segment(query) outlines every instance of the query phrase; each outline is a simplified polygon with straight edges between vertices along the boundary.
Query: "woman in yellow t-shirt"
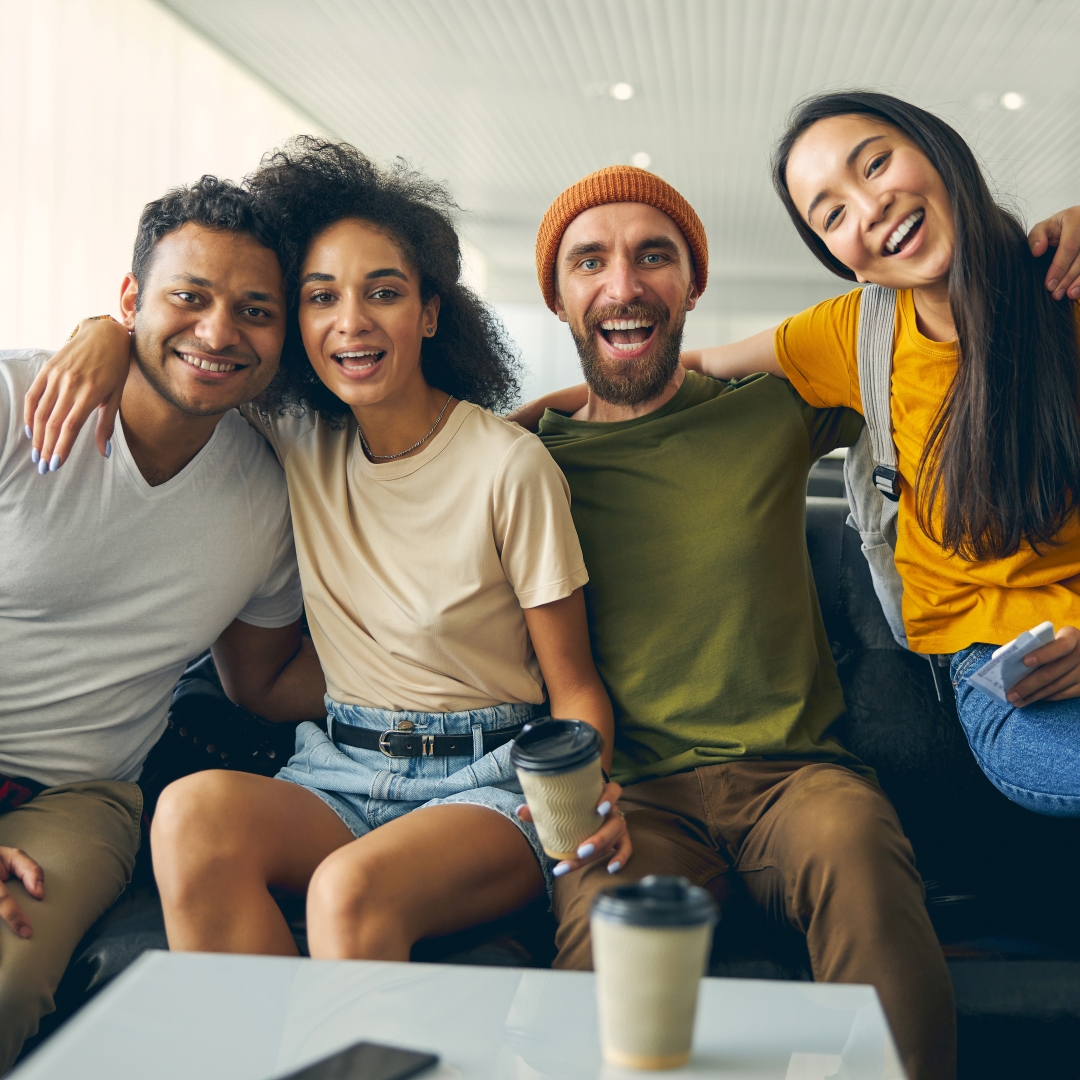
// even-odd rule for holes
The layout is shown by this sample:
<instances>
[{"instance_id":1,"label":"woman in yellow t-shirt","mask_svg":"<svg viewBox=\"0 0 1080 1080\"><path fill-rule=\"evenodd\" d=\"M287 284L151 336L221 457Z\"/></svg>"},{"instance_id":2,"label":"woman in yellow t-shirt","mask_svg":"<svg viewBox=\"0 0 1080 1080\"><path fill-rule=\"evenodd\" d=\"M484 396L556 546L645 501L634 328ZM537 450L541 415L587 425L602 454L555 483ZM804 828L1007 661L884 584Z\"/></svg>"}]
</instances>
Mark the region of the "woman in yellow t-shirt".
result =
<instances>
[{"instance_id":1,"label":"woman in yellow t-shirt","mask_svg":"<svg viewBox=\"0 0 1080 1080\"><path fill-rule=\"evenodd\" d=\"M1080 288L1046 272L1049 258L1032 259L1020 222L994 202L971 150L956 131L933 115L886 94L847 92L818 96L798 106L774 156L774 185L801 236L820 261L842 278L898 289L890 410L901 478L895 563L904 584L903 617L910 648L922 653L949 654L959 714L976 758L990 780L1008 797L1037 813L1080 816L1080 526L1073 500L1080 489L1080 376L1075 299ZM770 332L685 358L709 375L727 379L763 369L789 379L809 404L862 408L856 359L860 289L795 315ZM1028 656L1032 672L1012 689L1008 706L984 696L965 680L1002 644L1047 619L1057 626L1056 640Z\"/></svg>"},{"instance_id":2,"label":"woman in yellow t-shirt","mask_svg":"<svg viewBox=\"0 0 1080 1080\"><path fill-rule=\"evenodd\" d=\"M626 825L615 806L620 786L608 783L597 796L598 830L562 862L545 855L508 756L513 737L527 723L547 716L583 720L602 736L601 764L610 769L614 730L612 708L592 661L582 588L587 576L570 510L567 482L539 439L488 410L508 403L516 388L514 353L487 307L460 282L461 254L446 191L405 169L383 171L349 145L302 137L268 158L248 182L254 213L276 226L289 306L280 370L258 407L242 410L268 440L285 470L308 623L326 680L327 722L299 724L294 756L274 779L236 772L202 772L175 782L161 795L152 832L154 861L171 948L280 954L297 950L271 889L307 893L307 938L313 957L408 960L413 943L499 917L552 888L552 879L600 858L615 873L631 854ZM129 365L127 336L103 321L87 332L75 373L106 372L87 400L102 401L124 385ZM196 335L193 344L171 340L165 363L212 360L211 378L245 355L242 344L213 350ZM184 281L177 302L200 304L199 280ZM242 295L242 312L258 311L259 298Z\"/></svg>"}]
</instances>

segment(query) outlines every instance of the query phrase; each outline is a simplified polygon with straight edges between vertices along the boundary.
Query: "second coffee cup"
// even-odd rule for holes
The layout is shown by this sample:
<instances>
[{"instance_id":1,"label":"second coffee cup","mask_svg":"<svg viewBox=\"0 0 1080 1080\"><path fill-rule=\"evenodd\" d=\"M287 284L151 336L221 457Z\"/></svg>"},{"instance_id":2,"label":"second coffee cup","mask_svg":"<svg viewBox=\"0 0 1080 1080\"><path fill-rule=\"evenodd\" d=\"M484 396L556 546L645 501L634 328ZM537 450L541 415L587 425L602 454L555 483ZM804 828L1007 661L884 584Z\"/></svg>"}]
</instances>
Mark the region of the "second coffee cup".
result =
<instances>
[{"instance_id":1,"label":"second coffee cup","mask_svg":"<svg viewBox=\"0 0 1080 1080\"><path fill-rule=\"evenodd\" d=\"M542 845L548 855L559 860L575 858L578 846L601 827L603 819L597 810L604 784L600 760L602 741L596 729L581 721L545 719L525 726L512 745L510 759L515 768Z\"/></svg>"},{"instance_id":2,"label":"second coffee cup","mask_svg":"<svg viewBox=\"0 0 1080 1080\"><path fill-rule=\"evenodd\" d=\"M635 1069L662 1070L679 1068L689 1062L699 986L709 956L713 927L717 918L716 905L708 893L680 877L649 876L637 883L608 889L597 895L591 910L591 939L597 989L599 1026L603 1056L610 1064Z\"/></svg>"}]
</instances>

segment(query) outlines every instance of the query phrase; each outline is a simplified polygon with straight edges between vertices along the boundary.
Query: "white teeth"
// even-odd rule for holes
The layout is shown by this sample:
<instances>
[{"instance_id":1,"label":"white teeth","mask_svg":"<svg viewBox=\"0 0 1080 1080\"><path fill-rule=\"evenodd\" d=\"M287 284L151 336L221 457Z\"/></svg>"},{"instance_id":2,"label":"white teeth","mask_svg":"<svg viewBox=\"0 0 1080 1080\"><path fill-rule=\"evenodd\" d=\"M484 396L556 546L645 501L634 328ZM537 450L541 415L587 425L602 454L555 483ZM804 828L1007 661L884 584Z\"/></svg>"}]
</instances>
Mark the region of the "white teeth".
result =
<instances>
[{"instance_id":1,"label":"white teeth","mask_svg":"<svg viewBox=\"0 0 1080 1080\"><path fill-rule=\"evenodd\" d=\"M226 372L236 370L241 365L222 363L215 363L186 354L178 353L177 355L186 363L202 370L214 372Z\"/></svg>"},{"instance_id":2,"label":"white teeth","mask_svg":"<svg viewBox=\"0 0 1080 1080\"><path fill-rule=\"evenodd\" d=\"M370 369L378 363L382 355L382 350L358 350L332 354L345 370L358 371Z\"/></svg>"},{"instance_id":3,"label":"white teeth","mask_svg":"<svg viewBox=\"0 0 1080 1080\"><path fill-rule=\"evenodd\" d=\"M909 215L897 228L886 241L885 248L889 254L894 254L899 245L906 236L917 223L922 220L924 212L920 209Z\"/></svg>"},{"instance_id":4,"label":"white teeth","mask_svg":"<svg viewBox=\"0 0 1080 1080\"><path fill-rule=\"evenodd\" d=\"M601 323L601 328L608 331L617 330L627 330L645 328L651 328L653 323L641 320L606 320Z\"/></svg>"},{"instance_id":5,"label":"white teeth","mask_svg":"<svg viewBox=\"0 0 1080 1080\"><path fill-rule=\"evenodd\" d=\"M633 351L639 349L643 343L617 343L611 342L610 344L615 348L624 351Z\"/></svg>"}]
</instances>

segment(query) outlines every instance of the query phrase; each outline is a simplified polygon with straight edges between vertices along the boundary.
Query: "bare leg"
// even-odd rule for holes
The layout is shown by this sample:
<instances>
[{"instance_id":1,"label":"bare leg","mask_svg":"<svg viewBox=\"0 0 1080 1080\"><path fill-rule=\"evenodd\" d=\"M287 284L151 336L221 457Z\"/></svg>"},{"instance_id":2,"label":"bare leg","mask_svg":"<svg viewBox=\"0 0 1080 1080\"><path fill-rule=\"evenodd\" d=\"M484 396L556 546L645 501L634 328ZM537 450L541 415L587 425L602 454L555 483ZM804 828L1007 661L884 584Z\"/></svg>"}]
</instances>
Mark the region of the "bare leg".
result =
<instances>
[{"instance_id":1,"label":"bare leg","mask_svg":"<svg viewBox=\"0 0 1080 1080\"><path fill-rule=\"evenodd\" d=\"M312 957L408 960L411 946L422 937L444 934L496 918L522 906L544 890L544 878L530 843L516 826L496 811L474 805L442 805L414 811L331 853L312 875L307 904L309 945Z\"/></svg>"},{"instance_id":2,"label":"bare leg","mask_svg":"<svg viewBox=\"0 0 1080 1080\"><path fill-rule=\"evenodd\" d=\"M161 794L153 822L151 839L154 868L162 900L170 949L179 950L296 955L296 947L286 922L268 887L277 886L303 894L316 868L328 854L353 840L351 831L320 798L296 784L249 774L213 770L196 773L174 782Z\"/></svg>"}]
</instances>

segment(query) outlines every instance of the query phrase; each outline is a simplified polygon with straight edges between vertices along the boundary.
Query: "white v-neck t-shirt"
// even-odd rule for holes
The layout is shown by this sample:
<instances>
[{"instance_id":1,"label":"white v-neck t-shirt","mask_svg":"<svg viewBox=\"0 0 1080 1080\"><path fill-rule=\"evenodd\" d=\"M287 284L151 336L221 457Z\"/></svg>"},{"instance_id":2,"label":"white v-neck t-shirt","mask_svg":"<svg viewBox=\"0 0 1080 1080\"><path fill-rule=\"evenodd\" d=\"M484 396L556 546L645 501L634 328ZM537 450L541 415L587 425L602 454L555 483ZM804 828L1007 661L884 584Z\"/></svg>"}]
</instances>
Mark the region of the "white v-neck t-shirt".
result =
<instances>
[{"instance_id":1,"label":"white v-neck t-shirt","mask_svg":"<svg viewBox=\"0 0 1080 1080\"><path fill-rule=\"evenodd\" d=\"M0 351L0 774L28 777L49 785L93 779L137 780L147 753L163 731L174 686L186 663L209 647L236 617L257 627L284 627L299 618L302 606L284 475L268 445L236 411L224 415L207 444L179 474L155 488L148 485L131 457L118 416L110 460L97 452L92 421L84 426L68 459L56 473L40 476L31 461L22 416L24 394L49 353L32 351Z\"/></svg>"}]
</instances>

